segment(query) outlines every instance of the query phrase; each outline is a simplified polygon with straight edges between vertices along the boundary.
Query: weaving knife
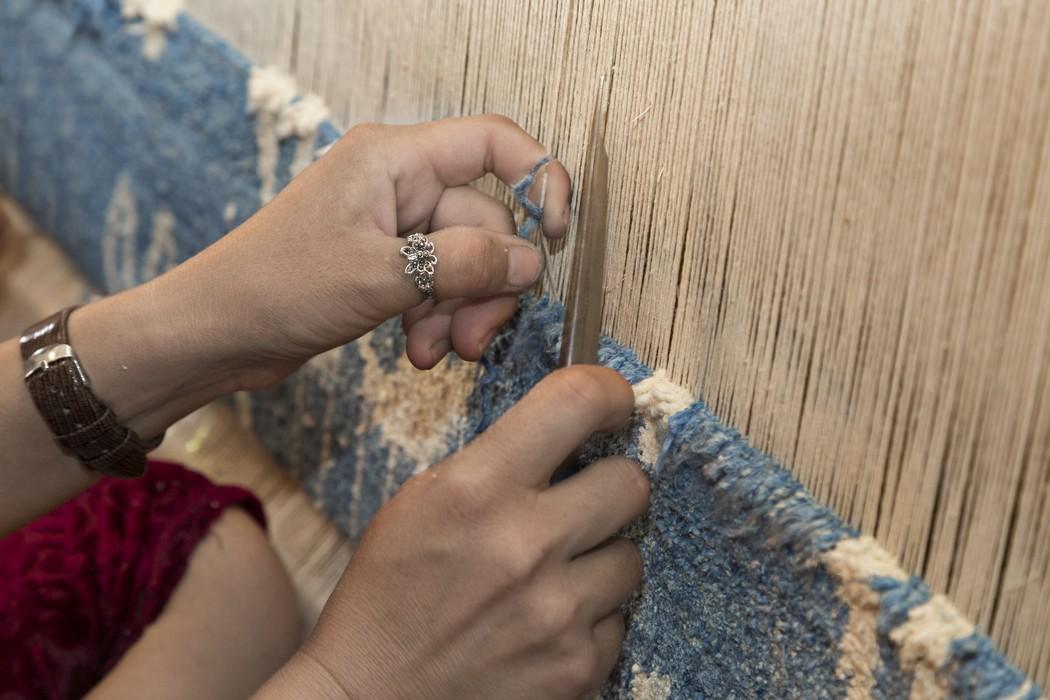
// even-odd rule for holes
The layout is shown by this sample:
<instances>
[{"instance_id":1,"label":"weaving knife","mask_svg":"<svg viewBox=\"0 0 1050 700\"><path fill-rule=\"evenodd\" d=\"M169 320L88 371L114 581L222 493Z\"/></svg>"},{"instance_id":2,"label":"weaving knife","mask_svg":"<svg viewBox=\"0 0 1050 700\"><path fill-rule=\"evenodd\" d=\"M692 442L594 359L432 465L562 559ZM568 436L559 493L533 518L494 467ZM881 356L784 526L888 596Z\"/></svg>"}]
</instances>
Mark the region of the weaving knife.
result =
<instances>
[{"instance_id":1,"label":"weaving knife","mask_svg":"<svg viewBox=\"0 0 1050 700\"><path fill-rule=\"evenodd\" d=\"M581 194L577 216L578 225L564 308L565 312L559 367L565 367L578 364L597 364L599 339L601 331L605 252L607 235L608 179L608 160L604 142L605 124L603 118L605 80L604 75L599 81L598 94L586 144Z\"/></svg>"},{"instance_id":2,"label":"weaving knife","mask_svg":"<svg viewBox=\"0 0 1050 700\"><path fill-rule=\"evenodd\" d=\"M605 147L605 104L606 82L603 75L599 80L598 92L585 149L581 194L577 216L576 244L574 249L564 307L564 320L559 362L559 367L598 363L598 351L601 329L604 282L605 248L607 239L608 203L608 159ZM554 482L578 470L579 453L575 450L555 473Z\"/></svg>"}]
</instances>

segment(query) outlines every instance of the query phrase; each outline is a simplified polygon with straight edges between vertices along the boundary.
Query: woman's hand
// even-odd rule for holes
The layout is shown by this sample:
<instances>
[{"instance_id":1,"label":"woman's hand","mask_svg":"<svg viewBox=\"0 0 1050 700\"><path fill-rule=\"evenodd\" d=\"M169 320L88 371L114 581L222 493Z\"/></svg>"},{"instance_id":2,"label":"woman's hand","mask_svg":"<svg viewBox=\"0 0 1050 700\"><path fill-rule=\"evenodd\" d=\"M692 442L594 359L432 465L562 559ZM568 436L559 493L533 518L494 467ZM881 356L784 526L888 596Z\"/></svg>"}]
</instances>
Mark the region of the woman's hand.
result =
<instances>
[{"instance_id":1,"label":"woman's hand","mask_svg":"<svg viewBox=\"0 0 1050 700\"><path fill-rule=\"evenodd\" d=\"M648 482L637 464L624 458L606 458L552 487L548 480L561 461L593 432L618 429L632 412L633 396L628 384L610 369L583 366L556 372L541 383L494 426L459 453L408 482L374 518L303 651L262 691L262 697L326 697L445 700L591 697L617 662L625 629L620 609L641 581L642 567L636 546L613 535L648 509Z\"/></svg>"},{"instance_id":2,"label":"woman's hand","mask_svg":"<svg viewBox=\"0 0 1050 700\"><path fill-rule=\"evenodd\" d=\"M518 181L547 154L543 147L506 117L480 116L401 127L366 125L353 128L322 158L294 179L271 203L212 246L152 282L89 305L70 316L70 335L97 393L125 424L148 438L203 404L236 390L261 388L279 381L315 355L358 338L382 322L403 313L409 359L419 368L431 368L453 348L464 359L476 361L500 326L515 312L517 295L538 278L542 260L533 245L516 237L510 211L501 203L467 184L490 172L509 184ZM544 191L543 233L554 238L566 232L571 184L565 169L552 159L537 178L533 201ZM399 252L405 241L399 234L430 231L439 260L435 277L436 301L424 301Z\"/></svg>"},{"instance_id":3,"label":"woman's hand","mask_svg":"<svg viewBox=\"0 0 1050 700\"><path fill-rule=\"evenodd\" d=\"M516 238L509 209L467 185L490 171L506 182L516 182L547 154L544 148L507 118L489 116L449 120L407 127L361 126L350 131L329 153L298 176L273 202L211 247L153 281L78 309L69 319L69 334L94 390L124 424L146 438L156 436L181 417L212 400L239 389L256 389L276 382L315 355L359 337L387 319L403 313L409 358L419 367L432 367L452 348L464 359L476 360L495 332L514 312L517 294L540 275L540 258L532 246ZM17 339L0 344L0 452L11 458L0 472L0 534L19 526L84 489L94 478L58 449L24 388ZM404 269L399 234L432 230L439 260L435 285L437 302L425 301ZM543 230L549 237L565 234L571 185L563 167L553 160L545 166L545 209Z\"/></svg>"},{"instance_id":4,"label":"woman's hand","mask_svg":"<svg viewBox=\"0 0 1050 700\"><path fill-rule=\"evenodd\" d=\"M468 185L490 171L509 185L519 180L546 155L546 149L506 117L481 116L403 127L368 125L353 128L325 156L295 179L274 201L240 227L179 271L179 278L191 278L193 286L210 290L230 329L235 329L240 347L229 348L244 388L257 388L281 378L314 355L357 338L385 320L404 313L408 357L418 368L431 368L453 348L463 359L477 360L497 330L515 311L517 294L535 282L541 271L541 257L532 245L515 237L512 214L502 203ZM425 301L405 269L401 235L431 231L438 259L435 283L436 301ZM546 176L543 230L550 237L566 233L571 182L564 168L552 159L536 182Z\"/></svg>"}]
</instances>

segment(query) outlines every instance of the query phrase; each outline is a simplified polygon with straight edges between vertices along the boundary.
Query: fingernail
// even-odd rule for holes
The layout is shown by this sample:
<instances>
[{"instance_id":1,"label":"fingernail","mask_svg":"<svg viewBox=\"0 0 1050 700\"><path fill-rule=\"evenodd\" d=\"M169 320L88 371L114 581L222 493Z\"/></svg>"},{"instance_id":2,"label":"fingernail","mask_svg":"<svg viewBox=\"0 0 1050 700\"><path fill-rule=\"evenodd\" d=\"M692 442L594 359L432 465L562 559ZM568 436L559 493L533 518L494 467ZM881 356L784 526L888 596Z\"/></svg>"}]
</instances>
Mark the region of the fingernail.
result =
<instances>
[{"instance_id":1,"label":"fingernail","mask_svg":"<svg viewBox=\"0 0 1050 700\"><path fill-rule=\"evenodd\" d=\"M508 267L507 282L511 287L523 288L529 286L538 279L541 269L541 260L537 251L532 247L520 245L509 247L508 258Z\"/></svg>"}]
</instances>

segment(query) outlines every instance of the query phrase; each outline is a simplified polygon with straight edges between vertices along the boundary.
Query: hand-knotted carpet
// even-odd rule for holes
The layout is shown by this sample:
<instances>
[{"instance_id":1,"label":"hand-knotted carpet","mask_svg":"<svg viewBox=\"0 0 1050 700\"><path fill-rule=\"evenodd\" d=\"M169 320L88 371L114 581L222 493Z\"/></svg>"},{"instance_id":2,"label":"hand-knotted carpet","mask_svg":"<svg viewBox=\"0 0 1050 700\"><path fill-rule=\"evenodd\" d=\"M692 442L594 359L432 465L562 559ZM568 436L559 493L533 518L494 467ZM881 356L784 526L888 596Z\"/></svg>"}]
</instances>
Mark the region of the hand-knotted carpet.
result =
<instances>
[{"instance_id":1,"label":"hand-knotted carpet","mask_svg":"<svg viewBox=\"0 0 1050 700\"><path fill-rule=\"evenodd\" d=\"M600 359L634 384L637 416L623 433L591 441L586 456L625 452L641 461L653 478L652 512L634 531L647 563L645 587L631 606L628 636L620 665L602 694L609 698L1006 698L1034 700L1041 695L950 603L901 570L887 553L811 498L795 479L660 372L643 365L630 349L606 338ZM3 0L0 4L0 186L14 195L65 248L100 289L117 291L153 277L208 245L249 216L339 136L318 98L297 96L294 83L276 72L254 67L227 44L168 3L103 0ZM356 343L325 353L273 390L235 399L239 410L322 509L351 536L359 535L372 515L406 478L447 455L482 431L555 366L562 310L549 298L525 298L516 316L477 366L451 359L427 374L408 365L398 325L390 322ZM526 227L537 205L523 200Z\"/></svg>"}]
</instances>

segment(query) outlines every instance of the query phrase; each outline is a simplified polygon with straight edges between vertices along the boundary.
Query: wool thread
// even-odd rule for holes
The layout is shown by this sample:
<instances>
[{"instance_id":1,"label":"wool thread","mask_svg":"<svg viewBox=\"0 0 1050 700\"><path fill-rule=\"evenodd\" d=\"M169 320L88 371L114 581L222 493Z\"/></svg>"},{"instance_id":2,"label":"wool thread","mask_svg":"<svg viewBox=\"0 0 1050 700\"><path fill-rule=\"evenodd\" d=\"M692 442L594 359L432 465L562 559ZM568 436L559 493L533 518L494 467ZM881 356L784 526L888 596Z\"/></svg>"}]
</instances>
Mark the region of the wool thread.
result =
<instances>
[{"instance_id":1,"label":"wool thread","mask_svg":"<svg viewBox=\"0 0 1050 700\"><path fill-rule=\"evenodd\" d=\"M542 224L542 220L545 202L546 178L545 174L539 203L533 202L527 194L534 184L538 171L551 161L551 155L546 155L531 167L527 174L510 188L517 202L523 207L525 213L521 224L518 229L518 236L527 239L531 238L533 231Z\"/></svg>"}]
</instances>

